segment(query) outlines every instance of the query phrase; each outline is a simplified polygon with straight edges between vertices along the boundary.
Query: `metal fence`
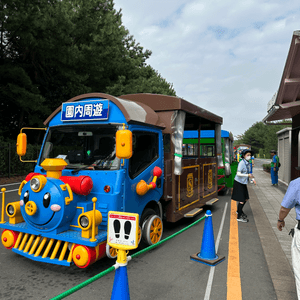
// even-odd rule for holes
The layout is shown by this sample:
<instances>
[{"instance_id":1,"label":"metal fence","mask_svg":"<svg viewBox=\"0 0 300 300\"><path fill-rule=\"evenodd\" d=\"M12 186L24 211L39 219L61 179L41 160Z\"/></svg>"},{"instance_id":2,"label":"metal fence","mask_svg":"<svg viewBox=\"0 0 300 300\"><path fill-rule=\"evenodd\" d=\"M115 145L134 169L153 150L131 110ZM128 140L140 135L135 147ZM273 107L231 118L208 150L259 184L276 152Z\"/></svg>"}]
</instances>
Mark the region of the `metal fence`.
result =
<instances>
[{"instance_id":1,"label":"metal fence","mask_svg":"<svg viewBox=\"0 0 300 300\"><path fill-rule=\"evenodd\" d=\"M35 163L22 163L19 158L16 152L16 147L15 143L8 143L2 142L0 145L0 177L7 177L9 178L13 176L24 175L29 173L33 171ZM24 160L34 160L38 157L40 146L32 145L28 145L27 148L28 150L26 156L24 156Z\"/></svg>"}]
</instances>

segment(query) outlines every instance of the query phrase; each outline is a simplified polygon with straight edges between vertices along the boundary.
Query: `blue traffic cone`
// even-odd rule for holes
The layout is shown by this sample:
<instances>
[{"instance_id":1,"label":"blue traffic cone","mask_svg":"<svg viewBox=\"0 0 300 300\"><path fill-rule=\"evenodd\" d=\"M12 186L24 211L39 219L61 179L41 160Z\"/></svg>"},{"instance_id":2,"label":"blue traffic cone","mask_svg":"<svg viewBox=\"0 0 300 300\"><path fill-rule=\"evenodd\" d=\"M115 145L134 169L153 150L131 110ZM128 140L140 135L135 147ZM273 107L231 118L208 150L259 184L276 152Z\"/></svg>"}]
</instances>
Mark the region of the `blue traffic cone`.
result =
<instances>
[{"instance_id":1,"label":"blue traffic cone","mask_svg":"<svg viewBox=\"0 0 300 300\"><path fill-rule=\"evenodd\" d=\"M206 217L204 226L204 230L202 240L201 250L200 253L195 254L191 255L190 259L209 265L214 266L219 263L223 261L225 258L225 256L220 257L216 254L215 250L214 237L212 219L212 215L210 210L206 210Z\"/></svg>"},{"instance_id":2,"label":"blue traffic cone","mask_svg":"<svg viewBox=\"0 0 300 300\"><path fill-rule=\"evenodd\" d=\"M130 300L129 288L127 272L127 266L120 266L117 270L116 268L114 282L111 298L111 300Z\"/></svg>"}]
</instances>

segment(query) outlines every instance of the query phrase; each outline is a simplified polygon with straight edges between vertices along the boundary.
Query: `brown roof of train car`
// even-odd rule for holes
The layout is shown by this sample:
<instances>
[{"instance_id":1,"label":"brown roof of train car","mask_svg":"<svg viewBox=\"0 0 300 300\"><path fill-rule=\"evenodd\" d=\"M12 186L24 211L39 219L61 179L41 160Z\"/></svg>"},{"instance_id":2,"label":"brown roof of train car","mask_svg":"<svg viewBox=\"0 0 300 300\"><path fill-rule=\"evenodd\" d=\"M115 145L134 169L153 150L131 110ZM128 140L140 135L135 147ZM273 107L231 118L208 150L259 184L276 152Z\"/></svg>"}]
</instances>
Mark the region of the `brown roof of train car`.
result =
<instances>
[{"instance_id":1,"label":"brown roof of train car","mask_svg":"<svg viewBox=\"0 0 300 300\"><path fill-rule=\"evenodd\" d=\"M159 127L165 128L165 132L170 132L172 124L172 113L177 110L182 110L187 112L187 120L189 120L190 125L195 126L195 128L191 127L188 129L197 129L201 118L206 120L213 125L215 123L222 124L223 119L222 118L180 98L171 96L152 94L138 94L124 95L117 97L101 93L90 93L88 94L80 95L69 100L66 102L74 102L89 98L102 98L110 100L118 106L124 115L127 122L133 121L140 122ZM61 111L62 106L60 106L45 120L44 125L47 126L54 116ZM136 108L145 112L143 117L136 110Z\"/></svg>"},{"instance_id":2,"label":"brown roof of train car","mask_svg":"<svg viewBox=\"0 0 300 300\"><path fill-rule=\"evenodd\" d=\"M144 103L150 107L156 112L163 111L169 111L182 110L199 117L204 118L215 123L223 124L223 120L222 118L210 112L187 101L181 98L173 96L155 94L142 93L138 94L130 94L117 97L120 98L134 101Z\"/></svg>"},{"instance_id":3,"label":"brown roof of train car","mask_svg":"<svg viewBox=\"0 0 300 300\"><path fill-rule=\"evenodd\" d=\"M124 99L119 99L116 97L107 94L101 93L89 93L74 97L65 102L74 102L90 98L100 98L107 99L111 101L117 105L120 109L125 117L126 121L128 122L132 121L141 122L151 125L164 128L165 126L160 120L158 115L148 106L142 103L136 103L134 108L129 106L131 102ZM61 111L62 107L63 106L59 106L45 121L43 124L47 126L54 116ZM143 114L138 114L135 110L139 110L143 112Z\"/></svg>"}]
</instances>

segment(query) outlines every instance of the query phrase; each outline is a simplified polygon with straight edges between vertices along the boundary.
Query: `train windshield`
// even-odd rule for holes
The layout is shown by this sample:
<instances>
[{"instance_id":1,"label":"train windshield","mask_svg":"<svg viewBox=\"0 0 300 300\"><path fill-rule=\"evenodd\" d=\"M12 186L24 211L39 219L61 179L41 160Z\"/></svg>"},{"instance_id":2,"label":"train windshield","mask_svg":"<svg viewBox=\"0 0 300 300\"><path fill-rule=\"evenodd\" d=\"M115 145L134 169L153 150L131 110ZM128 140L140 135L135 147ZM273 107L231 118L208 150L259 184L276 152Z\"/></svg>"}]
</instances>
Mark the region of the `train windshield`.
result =
<instances>
[{"instance_id":1,"label":"train windshield","mask_svg":"<svg viewBox=\"0 0 300 300\"><path fill-rule=\"evenodd\" d=\"M41 162L47 158L63 158L68 164L66 168L76 169L87 168L93 170L117 170L120 166L120 159L116 158L115 143L115 135L118 128L115 126L84 125L70 126L63 126L50 128L46 139L41 158Z\"/></svg>"}]
</instances>

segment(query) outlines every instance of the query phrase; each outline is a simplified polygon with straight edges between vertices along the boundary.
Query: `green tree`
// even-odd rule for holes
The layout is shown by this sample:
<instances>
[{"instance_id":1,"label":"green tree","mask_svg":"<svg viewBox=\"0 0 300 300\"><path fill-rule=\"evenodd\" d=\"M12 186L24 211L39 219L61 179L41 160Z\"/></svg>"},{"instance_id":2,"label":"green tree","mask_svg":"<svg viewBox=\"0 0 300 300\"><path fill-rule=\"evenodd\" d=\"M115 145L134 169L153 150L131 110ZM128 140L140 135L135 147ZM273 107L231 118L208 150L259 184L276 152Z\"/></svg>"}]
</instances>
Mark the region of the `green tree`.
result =
<instances>
[{"instance_id":1,"label":"green tree","mask_svg":"<svg viewBox=\"0 0 300 300\"><path fill-rule=\"evenodd\" d=\"M278 140L276 132L289 126L285 125L280 125L280 123L277 125L267 125L262 122L257 122L251 126L248 130L246 130L243 136L242 142L246 144L250 144L252 149L256 154L261 152L261 148L264 154L268 157L270 150L274 149L276 150L278 146ZM287 123L289 121L284 120L284 123Z\"/></svg>"},{"instance_id":2,"label":"green tree","mask_svg":"<svg viewBox=\"0 0 300 300\"><path fill-rule=\"evenodd\" d=\"M156 71L150 66L146 66L140 68L139 72L132 78L127 79L125 76L119 76L118 81L112 86L107 88L107 92L114 95L118 96L123 94L138 93L149 93L162 94L174 96L176 95L175 91L171 85Z\"/></svg>"},{"instance_id":3,"label":"green tree","mask_svg":"<svg viewBox=\"0 0 300 300\"><path fill-rule=\"evenodd\" d=\"M45 107L44 108L45 98L40 95L37 86L33 84L30 78L23 68L9 64L1 65L0 72L1 81L0 86L0 112L1 116L0 121L1 135L8 137L16 136L16 131L24 125L22 124L27 124L27 126L33 126L39 123L40 120L39 115L44 112L50 112L50 110Z\"/></svg>"},{"instance_id":4,"label":"green tree","mask_svg":"<svg viewBox=\"0 0 300 300\"><path fill-rule=\"evenodd\" d=\"M146 64L146 60L151 56L151 51L143 49L134 39L122 24L122 16L121 11L115 11L113 0L7 0L0 3L0 112L3 117L0 121L1 134L7 137L15 137L20 128L24 126L41 126L44 119L63 102L77 95L89 92L102 92L117 95L125 93L147 92L152 93L175 94L172 84L168 83L161 75L150 66Z\"/></svg>"}]
</instances>

